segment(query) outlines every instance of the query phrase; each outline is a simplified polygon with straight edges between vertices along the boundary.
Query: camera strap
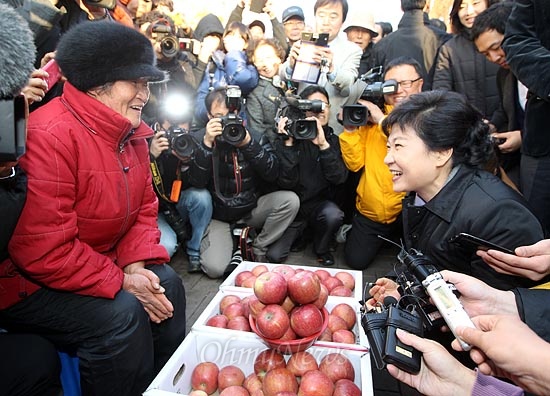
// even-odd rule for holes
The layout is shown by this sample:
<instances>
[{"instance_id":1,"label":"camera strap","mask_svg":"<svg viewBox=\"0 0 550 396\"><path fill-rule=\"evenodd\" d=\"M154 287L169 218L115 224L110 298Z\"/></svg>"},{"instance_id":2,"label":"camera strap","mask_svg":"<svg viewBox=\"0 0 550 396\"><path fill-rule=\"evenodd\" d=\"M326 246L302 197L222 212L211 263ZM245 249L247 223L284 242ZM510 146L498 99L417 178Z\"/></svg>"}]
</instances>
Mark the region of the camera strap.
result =
<instances>
[{"instance_id":1,"label":"camera strap","mask_svg":"<svg viewBox=\"0 0 550 396\"><path fill-rule=\"evenodd\" d=\"M220 191L219 182L219 151L216 144L213 150L212 160L213 168L213 176L214 192L217 197L223 202L227 202L231 200L231 197L227 197ZM238 195L241 191L242 187L242 176L240 170L238 159L238 153L233 149L231 153L233 164L233 169L235 180L236 188L234 196Z\"/></svg>"},{"instance_id":2,"label":"camera strap","mask_svg":"<svg viewBox=\"0 0 550 396\"><path fill-rule=\"evenodd\" d=\"M150 161L150 165L152 176L153 184L156 191L158 195L166 201L172 203L177 203L178 201L177 199L175 200L172 199L174 191L174 183L179 182L179 190L177 196L179 199L179 191L181 191L181 180L175 180L173 184L171 193L169 198L166 194L163 183L161 173L157 164L156 160Z\"/></svg>"}]
</instances>

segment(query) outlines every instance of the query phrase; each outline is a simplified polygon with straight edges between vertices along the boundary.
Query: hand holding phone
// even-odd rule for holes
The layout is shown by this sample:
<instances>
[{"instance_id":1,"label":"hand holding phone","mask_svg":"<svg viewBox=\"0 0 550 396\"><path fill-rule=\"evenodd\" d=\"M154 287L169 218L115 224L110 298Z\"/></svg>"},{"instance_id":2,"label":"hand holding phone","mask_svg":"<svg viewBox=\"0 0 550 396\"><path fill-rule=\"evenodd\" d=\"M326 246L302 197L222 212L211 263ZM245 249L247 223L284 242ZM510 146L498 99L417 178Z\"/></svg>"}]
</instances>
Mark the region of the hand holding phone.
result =
<instances>
[{"instance_id":1,"label":"hand holding phone","mask_svg":"<svg viewBox=\"0 0 550 396\"><path fill-rule=\"evenodd\" d=\"M486 251L490 249L497 250L509 254L515 255L514 251L491 242L475 236L465 233L460 233L449 239L450 243L458 244L464 247L469 247L474 248L477 250L482 250Z\"/></svg>"},{"instance_id":2,"label":"hand holding phone","mask_svg":"<svg viewBox=\"0 0 550 396\"><path fill-rule=\"evenodd\" d=\"M250 6L250 11L255 13L259 13L259 14L263 13L263 9L265 6L266 0L252 0Z\"/></svg>"},{"instance_id":3,"label":"hand holding phone","mask_svg":"<svg viewBox=\"0 0 550 396\"><path fill-rule=\"evenodd\" d=\"M45 80L48 86L46 92L47 92L60 80L62 76L59 68L56 62L55 63L55 59L51 59L42 69L48 73L48 77Z\"/></svg>"}]
</instances>

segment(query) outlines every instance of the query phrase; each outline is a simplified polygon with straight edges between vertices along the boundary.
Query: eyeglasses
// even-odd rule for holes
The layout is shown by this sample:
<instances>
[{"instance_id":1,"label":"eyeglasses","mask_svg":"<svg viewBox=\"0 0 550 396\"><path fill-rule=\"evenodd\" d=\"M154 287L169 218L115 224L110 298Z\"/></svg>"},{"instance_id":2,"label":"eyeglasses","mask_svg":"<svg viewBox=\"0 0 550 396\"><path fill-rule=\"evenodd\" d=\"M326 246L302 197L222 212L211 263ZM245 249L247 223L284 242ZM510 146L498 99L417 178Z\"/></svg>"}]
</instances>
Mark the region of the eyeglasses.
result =
<instances>
[{"instance_id":1,"label":"eyeglasses","mask_svg":"<svg viewBox=\"0 0 550 396\"><path fill-rule=\"evenodd\" d=\"M283 25L285 26L296 27L305 26L305 22L304 21L296 20L289 20L291 21L284 22Z\"/></svg>"},{"instance_id":2,"label":"eyeglasses","mask_svg":"<svg viewBox=\"0 0 550 396\"><path fill-rule=\"evenodd\" d=\"M409 80L397 81L397 84L403 88L411 88L413 83L414 83L422 79L422 77L418 77L418 78L413 80Z\"/></svg>"}]
</instances>

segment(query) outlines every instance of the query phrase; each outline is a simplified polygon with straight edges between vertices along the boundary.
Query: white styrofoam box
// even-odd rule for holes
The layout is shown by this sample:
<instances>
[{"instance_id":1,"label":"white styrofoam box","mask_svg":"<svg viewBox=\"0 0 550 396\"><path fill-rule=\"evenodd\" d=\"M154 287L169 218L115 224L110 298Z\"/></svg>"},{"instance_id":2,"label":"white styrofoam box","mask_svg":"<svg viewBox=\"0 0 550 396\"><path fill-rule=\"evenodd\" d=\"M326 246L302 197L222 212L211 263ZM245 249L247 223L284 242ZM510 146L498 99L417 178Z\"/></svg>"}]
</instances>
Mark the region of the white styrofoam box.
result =
<instances>
[{"instance_id":1,"label":"white styrofoam box","mask_svg":"<svg viewBox=\"0 0 550 396\"><path fill-rule=\"evenodd\" d=\"M219 305L222 298L227 295L236 295L242 299L253 294L253 290L246 288L239 288L242 290L219 290L216 295L212 298L211 302L208 304L192 326L192 330L196 330L202 332L218 333L225 337L229 336L240 337L249 337L257 339L261 339L252 331L248 332L215 327L206 325L207 320L211 317L219 313Z\"/></svg>"},{"instance_id":2,"label":"white styrofoam box","mask_svg":"<svg viewBox=\"0 0 550 396\"><path fill-rule=\"evenodd\" d=\"M361 301L363 298L363 290L362 271L349 270L338 268L320 267L286 264L260 263L256 262L244 261L238 265L225 280L221 283L220 288L222 290L229 288L236 289L247 289L245 288L235 286L235 279L238 273L243 271L250 270L258 265L265 265L270 270L281 265L287 265L295 269L297 268L306 269L311 271L320 270L325 270L333 276L339 272L348 272L355 278L355 288L353 292L353 296L357 301Z\"/></svg>"},{"instance_id":3,"label":"white styrofoam box","mask_svg":"<svg viewBox=\"0 0 550 396\"><path fill-rule=\"evenodd\" d=\"M361 306L360 303L353 298L349 297L340 297L333 296L329 297L325 306L329 313L330 313L335 306L341 303L345 303L351 306L356 313L356 323L352 329L353 332L356 336L356 344L351 344L323 341L317 341L312 345L319 346L343 349L348 349L362 351L368 351L369 345L367 337L361 325L361 314L360 310Z\"/></svg>"},{"instance_id":4,"label":"white styrofoam box","mask_svg":"<svg viewBox=\"0 0 550 396\"><path fill-rule=\"evenodd\" d=\"M267 348L260 340L231 337L224 337L211 333L202 333L192 330L149 386L143 396L152 396L187 395L191 390L191 377L193 369L200 363L208 361L216 363L220 368L229 365L235 365L242 369L246 376L252 373L255 360L258 354ZM371 367L369 354L365 352L345 350L313 346L307 350L319 361L329 353L340 353L346 356L351 362L355 371L355 383L362 391L362 396L373 396ZM285 356L286 360L291 356Z\"/></svg>"}]
</instances>

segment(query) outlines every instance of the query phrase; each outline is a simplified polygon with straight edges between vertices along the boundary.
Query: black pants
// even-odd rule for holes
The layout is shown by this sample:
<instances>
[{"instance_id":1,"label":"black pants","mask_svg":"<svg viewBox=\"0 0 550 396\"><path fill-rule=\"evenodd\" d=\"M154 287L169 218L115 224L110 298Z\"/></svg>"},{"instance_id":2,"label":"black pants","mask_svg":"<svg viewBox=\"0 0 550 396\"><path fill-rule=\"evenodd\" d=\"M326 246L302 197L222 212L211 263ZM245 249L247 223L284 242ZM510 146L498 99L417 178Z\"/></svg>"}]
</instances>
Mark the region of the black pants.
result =
<instances>
[{"instance_id":1,"label":"black pants","mask_svg":"<svg viewBox=\"0 0 550 396\"><path fill-rule=\"evenodd\" d=\"M133 294L121 290L112 300L44 289L39 290L26 299L7 309L0 312L0 324L11 332L22 332L39 334L50 340L60 349L74 350L79 358L82 394L103 396L114 395L140 395L183 340L185 336L186 327L185 312L185 291L181 279L169 265L153 265L146 267L157 274L167 297L172 303L174 307L173 317L158 324L151 323L142 305Z\"/></svg>"},{"instance_id":2,"label":"black pants","mask_svg":"<svg viewBox=\"0 0 550 396\"><path fill-rule=\"evenodd\" d=\"M62 394L60 378L60 363L57 351L51 343L42 337L31 334L22 334L0 333L0 349L1 353L0 364L0 396L58 396Z\"/></svg>"},{"instance_id":3,"label":"black pants","mask_svg":"<svg viewBox=\"0 0 550 396\"><path fill-rule=\"evenodd\" d=\"M397 236L396 242L399 242L400 233L402 228L400 216L397 220L390 224L377 223L356 212L352 221L352 227L347 235L345 247L345 257L347 265L356 270L365 270L376 257L384 242L378 235L394 240Z\"/></svg>"}]
</instances>

